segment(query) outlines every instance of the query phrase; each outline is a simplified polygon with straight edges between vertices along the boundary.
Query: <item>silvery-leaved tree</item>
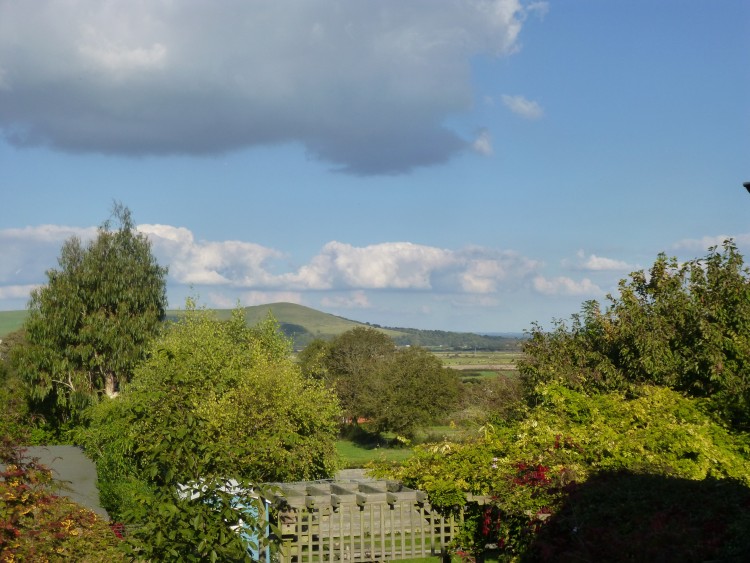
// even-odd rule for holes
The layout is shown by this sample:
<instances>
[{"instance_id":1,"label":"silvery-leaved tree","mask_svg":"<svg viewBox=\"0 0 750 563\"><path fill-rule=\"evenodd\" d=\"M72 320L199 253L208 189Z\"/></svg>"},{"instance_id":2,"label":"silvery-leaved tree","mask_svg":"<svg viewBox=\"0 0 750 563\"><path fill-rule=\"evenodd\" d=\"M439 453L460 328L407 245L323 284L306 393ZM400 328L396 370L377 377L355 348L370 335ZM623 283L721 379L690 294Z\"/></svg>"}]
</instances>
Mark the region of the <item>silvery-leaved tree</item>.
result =
<instances>
[{"instance_id":1,"label":"silvery-leaved tree","mask_svg":"<svg viewBox=\"0 0 750 563\"><path fill-rule=\"evenodd\" d=\"M151 252L150 242L145 235L137 231L128 208L116 202L113 207L112 218L101 226L95 239L85 245L75 236L63 243L57 267L47 271L47 283L32 292L25 324L27 345L18 348L14 362L28 389L28 394L34 410L45 415L53 427L72 422L80 411L103 394L114 397L122 383L128 381L136 364L144 358L146 347L158 331L166 311L166 268L160 266Z\"/></svg>"}]
</instances>

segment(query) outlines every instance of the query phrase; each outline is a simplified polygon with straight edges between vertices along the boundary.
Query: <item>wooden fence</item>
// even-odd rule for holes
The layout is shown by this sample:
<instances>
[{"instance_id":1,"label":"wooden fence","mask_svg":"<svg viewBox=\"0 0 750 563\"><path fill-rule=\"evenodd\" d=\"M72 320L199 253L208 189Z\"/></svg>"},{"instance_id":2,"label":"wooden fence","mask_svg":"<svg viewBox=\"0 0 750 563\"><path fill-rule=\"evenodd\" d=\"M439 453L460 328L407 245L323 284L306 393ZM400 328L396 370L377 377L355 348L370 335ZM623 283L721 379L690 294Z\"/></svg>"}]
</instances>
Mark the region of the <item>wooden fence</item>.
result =
<instances>
[{"instance_id":1,"label":"wooden fence","mask_svg":"<svg viewBox=\"0 0 750 563\"><path fill-rule=\"evenodd\" d=\"M404 487L396 482L361 479L291 483L278 484L282 492L278 498L278 525L281 531L279 559L283 563L302 563L324 561L387 561L443 554L456 533L459 522L452 516L444 517L432 509L424 493Z\"/></svg>"}]
</instances>

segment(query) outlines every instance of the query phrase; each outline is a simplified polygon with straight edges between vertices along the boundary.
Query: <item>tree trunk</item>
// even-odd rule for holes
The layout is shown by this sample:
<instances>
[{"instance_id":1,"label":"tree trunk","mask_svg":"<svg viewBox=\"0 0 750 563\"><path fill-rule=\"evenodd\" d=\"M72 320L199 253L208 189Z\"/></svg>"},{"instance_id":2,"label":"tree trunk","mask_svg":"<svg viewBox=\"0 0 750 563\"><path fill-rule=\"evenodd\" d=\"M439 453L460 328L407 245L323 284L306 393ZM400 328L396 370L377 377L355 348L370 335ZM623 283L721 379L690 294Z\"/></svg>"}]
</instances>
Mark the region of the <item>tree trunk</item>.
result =
<instances>
[{"instance_id":1,"label":"tree trunk","mask_svg":"<svg viewBox=\"0 0 750 563\"><path fill-rule=\"evenodd\" d=\"M105 392L108 397L113 398L118 396L117 386L114 374L109 373L105 375Z\"/></svg>"}]
</instances>

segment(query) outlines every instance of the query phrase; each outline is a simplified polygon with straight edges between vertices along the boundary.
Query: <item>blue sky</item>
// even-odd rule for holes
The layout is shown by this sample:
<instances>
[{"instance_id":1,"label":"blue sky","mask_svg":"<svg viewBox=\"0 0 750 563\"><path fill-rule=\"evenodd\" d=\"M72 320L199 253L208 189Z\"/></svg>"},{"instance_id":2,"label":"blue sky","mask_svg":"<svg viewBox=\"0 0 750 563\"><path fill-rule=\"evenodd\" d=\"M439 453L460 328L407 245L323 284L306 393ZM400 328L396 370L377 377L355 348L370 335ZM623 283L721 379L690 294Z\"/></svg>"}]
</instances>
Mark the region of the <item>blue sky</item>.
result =
<instances>
[{"instance_id":1,"label":"blue sky","mask_svg":"<svg viewBox=\"0 0 750 563\"><path fill-rule=\"evenodd\" d=\"M161 263L169 266L169 305L179 308L190 294L209 308L291 301L353 319L391 326L509 333L575 313L585 299L604 299L630 271L649 267L660 251L684 260L704 256L708 247L732 236L743 253L750 253L750 198L741 185L750 179L750 5L744 0L558 0L523 2L515 0L245 1L60 2L0 0L0 310L24 309L30 289L44 283L66 237L92 238L116 199L129 207Z\"/></svg>"}]
</instances>

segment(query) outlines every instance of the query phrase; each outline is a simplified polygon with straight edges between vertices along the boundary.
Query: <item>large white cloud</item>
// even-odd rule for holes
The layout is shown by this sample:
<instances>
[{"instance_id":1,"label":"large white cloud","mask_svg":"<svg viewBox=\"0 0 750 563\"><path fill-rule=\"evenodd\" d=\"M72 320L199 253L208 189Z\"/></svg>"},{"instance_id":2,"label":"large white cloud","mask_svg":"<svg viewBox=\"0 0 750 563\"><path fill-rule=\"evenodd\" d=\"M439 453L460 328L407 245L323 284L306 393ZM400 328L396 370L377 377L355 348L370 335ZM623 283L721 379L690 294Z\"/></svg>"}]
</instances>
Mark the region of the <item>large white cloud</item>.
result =
<instances>
[{"instance_id":1,"label":"large white cloud","mask_svg":"<svg viewBox=\"0 0 750 563\"><path fill-rule=\"evenodd\" d=\"M300 141L311 154L354 174L396 173L444 161L472 144L444 125L447 117L468 109L472 102L469 59L476 54L504 55L516 51L518 34L528 13L542 11L537 1L524 6L520 0L387 0L356 2L349 0L226 0L221 2L154 0L113 1L81 0L74 2L0 0L0 132L16 146L45 145L69 151L89 151L120 154L213 154L249 146Z\"/></svg>"},{"instance_id":2,"label":"large white cloud","mask_svg":"<svg viewBox=\"0 0 750 563\"><path fill-rule=\"evenodd\" d=\"M170 276L176 281L183 284L206 285L265 286L274 285L273 278L266 270L266 263L271 259L280 257L281 253L254 243L238 241L195 241L192 232L186 228L163 225L149 225L145 224L138 227L139 231L147 234L152 242L154 253L164 262L169 264Z\"/></svg>"},{"instance_id":3,"label":"large white cloud","mask_svg":"<svg viewBox=\"0 0 750 563\"><path fill-rule=\"evenodd\" d=\"M329 303L342 307L367 307L370 303L364 290L450 293L470 295L487 295L516 288L530 281L542 264L514 252L477 247L454 250L405 242L390 242L361 246L335 241L325 244L317 255L301 266L292 268L283 252L250 242L197 240L189 229L159 224L138 225L139 231L147 235L159 263L169 266L169 286L207 291L213 303L222 303L222 291L233 304L240 295L244 302L270 299L302 302L302 292L311 291L330 292ZM4 288L2 295L14 296L46 281L43 271L55 265L62 242L72 234L92 238L97 230L65 227L42 226L23 229L0 230L0 240L4 251L0 277L0 288Z\"/></svg>"}]
</instances>

